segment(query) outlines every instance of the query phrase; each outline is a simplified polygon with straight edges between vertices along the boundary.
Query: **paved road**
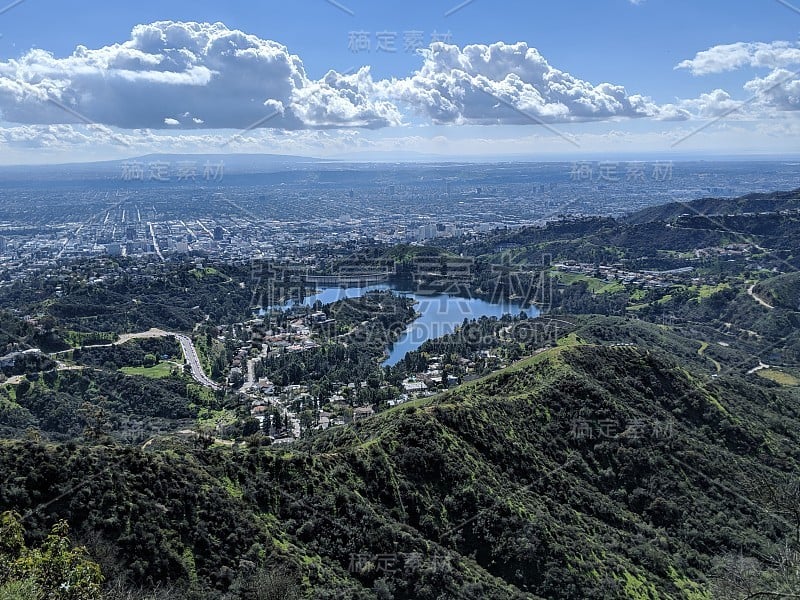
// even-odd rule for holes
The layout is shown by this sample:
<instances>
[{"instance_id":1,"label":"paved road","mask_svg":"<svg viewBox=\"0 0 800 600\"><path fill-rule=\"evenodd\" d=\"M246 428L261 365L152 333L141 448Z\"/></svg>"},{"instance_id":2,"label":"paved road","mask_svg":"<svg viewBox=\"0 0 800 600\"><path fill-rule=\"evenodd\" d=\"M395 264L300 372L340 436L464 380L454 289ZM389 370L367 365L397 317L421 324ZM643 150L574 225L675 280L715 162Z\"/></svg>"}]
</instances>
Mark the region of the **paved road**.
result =
<instances>
[{"instance_id":1,"label":"paved road","mask_svg":"<svg viewBox=\"0 0 800 600\"><path fill-rule=\"evenodd\" d=\"M247 372L245 381L241 387L239 391L243 393L247 392L250 389L255 386L255 363L257 359L252 359L252 358L247 361Z\"/></svg>"},{"instance_id":2,"label":"paved road","mask_svg":"<svg viewBox=\"0 0 800 600\"><path fill-rule=\"evenodd\" d=\"M191 369L192 375L196 381L207 387L217 390L221 387L208 377L203 370L193 343L189 337L185 335L176 333L175 336L181 344L184 356Z\"/></svg>"},{"instance_id":3,"label":"paved road","mask_svg":"<svg viewBox=\"0 0 800 600\"><path fill-rule=\"evenodd\" d=\"M166 262L162 254L156 238L155 232L154 228L153 223L148 223L149 230L155 252L161 261Z\"/></svg>"},{"instance_id":4,"label":"paved road","mask_svg":"<svg viewBox=\"0 0 800 600\"><path fill-rule=\"evenodd\" d=\"M759 366L753 368L748 371L747 372L748 375L755 373L761 370L768 369L770 368L770 365L765 364L761 361L759 361Z\"/></svg>"},{"instance_id":5,"label":"paved road","mask_svg":"<svg viewBox=\"0 0 800 600\"><path fill-rule=\"evenodd\" d=\"M219 385L211 380L204 372L198 357L197 352L191 338L183 334L165 331L154 328L145 332L126 334L121 335L117 341L112 343L88 345L83 348L103 347L109 347L136 339L175 336L180 344L186 361L190 365L192 376L198 383L216 390L220 389ZM72 351L70 350L56 352L49 355L54 357L60 354Z\"/></svg>"}]
</instances>

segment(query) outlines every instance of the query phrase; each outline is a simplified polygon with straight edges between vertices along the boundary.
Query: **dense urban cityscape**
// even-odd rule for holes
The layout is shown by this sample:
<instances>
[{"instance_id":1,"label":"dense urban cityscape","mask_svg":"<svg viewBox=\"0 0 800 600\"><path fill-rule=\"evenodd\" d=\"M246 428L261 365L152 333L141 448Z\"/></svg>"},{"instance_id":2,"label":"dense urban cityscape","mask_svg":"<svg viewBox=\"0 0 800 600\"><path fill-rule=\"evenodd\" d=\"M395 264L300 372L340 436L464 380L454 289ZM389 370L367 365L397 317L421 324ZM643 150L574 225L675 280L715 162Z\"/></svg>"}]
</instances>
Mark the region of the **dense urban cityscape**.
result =
<instances>
[{"instance_id":1,"label":"dense urban cityscape","mask_svg":"<svg viewBox=\"0 0 800 600\"><path fill-rule=\"evenodd\" d=\"M500 229L540 225L563 216L619 215L658 204L715 196L732 196L790 186L795 173L792 163L769 163L768 169L758 166L763 182L748 176L753 163L593 162L494 166L420 165L417 172L406 166L377 165L369 167L323 163L319 172L306 165L297 171L281 167L274 173L248 173L243 160L230 159L227 171L224 159L200 161L187 156L160 162L145 158L103 165L80 193L70 183L53 186L48 175L39 183L19 180L19 168L0 169L0 178L4 183L0 213L0 250L5 270L49 268L59 261L107 255L146 257L156 260L195 254L233 261L258 259L305 262L355 243L423 243L439 238L468 237Z\"/></svg>"}]
</instances>

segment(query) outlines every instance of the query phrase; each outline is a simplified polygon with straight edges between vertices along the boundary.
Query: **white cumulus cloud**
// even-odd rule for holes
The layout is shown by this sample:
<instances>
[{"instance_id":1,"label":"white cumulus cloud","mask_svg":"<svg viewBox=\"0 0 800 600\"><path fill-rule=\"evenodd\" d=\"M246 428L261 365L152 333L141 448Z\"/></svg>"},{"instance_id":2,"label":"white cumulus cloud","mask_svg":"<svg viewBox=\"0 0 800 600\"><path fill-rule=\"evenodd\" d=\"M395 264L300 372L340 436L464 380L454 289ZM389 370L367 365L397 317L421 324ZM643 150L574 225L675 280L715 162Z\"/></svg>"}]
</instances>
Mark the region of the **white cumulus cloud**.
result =
<instances>
[{"instance_id":1,"label":"white cumulus cloud","mask_svg":"<svg viewBox=\"0 0 800 600\"><path fill-rule=\"evenodd\" d=\"M331 74L322 81L314 81L307 76L301 59L281 44L231 29L222 24L162 21L134 27L130 40L96 49L80 46L69 56L61 59L41 49L31 50L16 60L0 61L0 111L5 121L29 124L76 123L87 120L128 129L176 127L245 128L274 112L278 113L264 126L287 129L335 126L381 127L398 124L401 118L393 106L385 101L373 102L367 93L370 81L369 72L361 72L354 78ZM172 116L165 119L164 114L186 116L182 120Z\"/></svg>"},{"instance_id":2,"label":"white cumulus cloud","mask_svg":"<svg viewBox=\"0 0 800 600\"><path fill-rule=\"evenodd\" d=\"M800 111L800 74L797 69L800 64L800 44L783 41L742 43L715 46L696 55L694 59L681 61L675 69L688 69L695 75L715 74L749 68L770 69L767 75L749 80L743 86L750 96L735 113L747 116L763 116L772 115L777 111ZM714 116L727 113L737 105L726 91L718 89L695 100L683 101L682 106L693 110L701 116ZM787 68L794 67L794 71Z\"/></svg>"},{"instance_id":3,"label":"white cumulus cloud","mask_svg":"<svg viewBox=\"0 0 800 600\"><path fill-rule=\"evenodd\" d=\"M557 123L609 119L619 117L643 117L658 114L658 108L646 97L628 94L624 87L608 83L592 84L551 66L537 50L522 42L511 44L499 42L491 45L468 45L462 49L454 45L435 43L428 49L419 51L423 58L423 65L412 77L398 80L375 82L388 99L405 102L437 123L474 124L534 124L538 122Z\"/></svg>"},{"instance_id":4,"label":"white cumulus cloud","mask_svg":"<svg viewBox=\"0 0 800 600\"><path fill-rule=\"evenodd\" d=\"M711 92L701 94L698 98L694 99L683 100L680 105L683 109L687 110L696 116L704 118L712 118L727 115L732 115L735 111L739 111L745 107L744 103L734 100L729 93L721 89L716 89Z\"/></svg>"},{"instance_id":5,"label":"white cumulus cloud","mask_svg":"<svg viewBox=\"0 0 800 600\"><path fill-rule=\"evenodd\" d=\"M783 41L776 41L771 43L757 42L741 42L724 45L718 45L696 54L695 58L685 60L677 65L675 69L688 69L695 75L706 75L732 71L745 67L774 69L794 65L800 65L800 44Z\"/></svg>"},{"instance_id":6,"label":"white cumulus cloud","mask_svg":"<svg viewBox=\"0 0 800 600\"><path fill-rule=\"evenodd\" d=\"M767 104L780 111L795 111L800 110L800 77L797 72L789 71L785 69L776 69L765 77L753 79L745 84L745 89L750 92L763 103Z\"/></svg>"},{"instance_id":7,"label":"white cumulus cloud","mask_svg":"<svg viewBox=\"0 0 800 600\"><path fill-rule=\"evenodd\" d=\"M134 27L128 40L98 48L79 46L65 58L34 48L18 58L0 61L0 121L22 126L39 126L35 138L52 144L62 125L80 125L81 135L64 135L68 139L80 141L86 124L101 124L92 134L109 136L121 130L126 140L164 129L174 137L186 131L246 130L236 135L221 136L236 144L260 141L254 130L290 132L359 128L376 129L408 123L470 125L536 125L649 118L660 121L684 121L692 118L749 117L800 109L800 79L787 69L800 62L800 46L787 42L729 44L711 48L676 66L699 76L748 67L770 68L769 74L749 81L743 88L754 97L749 103L734 99L726 90L716 89L692 99L661 104L612 82L590 82L552 66L538 50L523 42L460 46L437 42L419 51L420 67L407 77L374 80L368 66L346 75L332 70L319 80L309 77L299 56L291 53L284 45L216 23L162 21ZM32 136L29 129L5 135L5 144L17 136Z\"/></svg>"}]
</instances>

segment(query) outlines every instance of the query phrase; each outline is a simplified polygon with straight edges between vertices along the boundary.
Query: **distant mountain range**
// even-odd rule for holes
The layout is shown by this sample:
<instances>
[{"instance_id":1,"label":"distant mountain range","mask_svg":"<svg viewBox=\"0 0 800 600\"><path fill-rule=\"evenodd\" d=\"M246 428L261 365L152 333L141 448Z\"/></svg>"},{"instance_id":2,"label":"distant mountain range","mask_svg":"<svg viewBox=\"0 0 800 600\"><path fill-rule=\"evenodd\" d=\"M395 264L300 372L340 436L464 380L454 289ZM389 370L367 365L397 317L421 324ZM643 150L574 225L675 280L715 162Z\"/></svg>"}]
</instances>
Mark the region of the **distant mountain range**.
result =
<instances>
[{"instance_id":1,"label":"distant mountain range","mask_svg":"<svg viewBox=\"0 0 800 600\"><path fill-rule=\"evenodd\" d=\"M174 167L180 163L193 163L201 170L206 163L214 165L223 163L226 173L237 173L241 174L269 172L284 169L289 167L296 168L306 165L317 166L335 161L291 155L267 154L150 154L141 156L106 161L69 163L54 165L34 165L0 166L0 177L36 174L51 179L69 179L76 176L105 178L110 175L119 176L126 164L141 163L145 168L152 163L166 163Z\"/></svg>"}]
</instances>

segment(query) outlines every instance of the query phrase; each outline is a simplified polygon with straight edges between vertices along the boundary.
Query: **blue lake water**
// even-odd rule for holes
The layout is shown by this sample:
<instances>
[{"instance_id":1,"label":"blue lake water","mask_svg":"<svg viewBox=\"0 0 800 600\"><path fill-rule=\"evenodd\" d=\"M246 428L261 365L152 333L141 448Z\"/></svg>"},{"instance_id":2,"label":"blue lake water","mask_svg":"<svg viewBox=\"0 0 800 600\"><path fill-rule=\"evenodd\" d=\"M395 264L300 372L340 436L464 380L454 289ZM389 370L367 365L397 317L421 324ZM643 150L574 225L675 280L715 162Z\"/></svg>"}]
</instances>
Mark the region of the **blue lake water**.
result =
<instances>
[{"instance_id":1,"label":"blue lake water","mask_svg":"<svg viewBox=\"0 0 800 600\"><path fill-rule=\"evenodd\" d=\"M285 309L297 306L312 306L319 300L324 306L340 300L360 297L371 291L385 291L389 290L398 291L395 287L387 284L379 284L363 287L328 287L318 289L315 294L304 297L301 301L295 300L290 300L281 306Z\"/></svg>"},{"instance_id":2,"label":"blue lake water","mask_svg":"<svg viewBox=\"0 0 800 600\"><path fill-rule=\"evenodd\" d=\"M458 297L445 294L430 295L406 294L417 302L415 308L420 315L416 320L412 322L394 344L388 350L388 358L384 361L383 366L394 366L402 360L407 353L419 349L426 341L439 338L452 333L463 323L464 319L471 320L487 317L499 318L507 314L516 316L524 310L529 317L537 316L540 312L533 306L526 307L514 302L492 303L484 300Z\"/></svg>"},{"instance_id":3,"label":"blue lake water","mask_svg":"<svg viewBox=\"0 0 800 600\"><path fill-rule=\"evenodd\" d=\"M415 301L415 310L421 315L412 322L393 345L386 349L388 356L382 365L394 366L404 358L407 353L419 349L425 341L439 338L452 333L465 319L472 320L484 317L493 317L500 318L505 315L517 316L522 310L530 317L538 316L539 312L535 306L525 306L520 303L507 301L498 303L472 298L467 298L446 294L420 294L401 289L389 284L381 284L372 286L344 288L340 287L322 288L312 295L305 297L302 301L290 300L282 308L289 308L302 305L311 306L318 301L325 305L343 299L360 297L370 291L383 291L390 290L397 294L411 298Z\"/></svg>"}]
</instances>

